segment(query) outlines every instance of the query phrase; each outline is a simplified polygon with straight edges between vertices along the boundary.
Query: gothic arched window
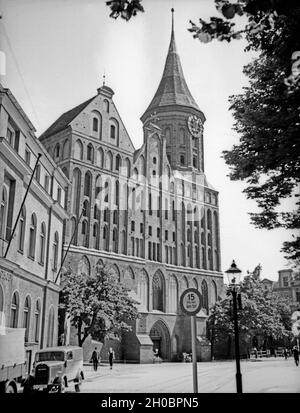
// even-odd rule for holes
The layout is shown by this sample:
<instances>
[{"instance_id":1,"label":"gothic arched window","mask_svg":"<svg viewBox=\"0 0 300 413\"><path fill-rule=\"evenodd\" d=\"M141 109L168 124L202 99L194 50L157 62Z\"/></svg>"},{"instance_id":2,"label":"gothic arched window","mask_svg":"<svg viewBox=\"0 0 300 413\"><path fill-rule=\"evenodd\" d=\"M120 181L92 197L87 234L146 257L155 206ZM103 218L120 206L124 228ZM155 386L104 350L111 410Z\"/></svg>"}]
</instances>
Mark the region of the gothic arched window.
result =
<instances>
[{"instance_id":1,"label":"gothic arched window","mask_svg":"<svg viewBox=\"0 0 300 413\"><path fill-rule=\"evenodd\" d=\"M87 160L93 163L94 163L94 148L92 144L88 144L87 149Z\"/></svg>"},{"instance_id":2,"label":"gothic arched window","mask_svg":"<svg viewBox=\"0 0 300 413\"><path fill-rule=\"evenodd\" d=\"M106 169L108 170L112 170L113 168L113 157L111 152L109 152L111 151L107 152L106 163Z\"/></svg>"},{"instance_id":3,"label":"gothic arched window","mask_svg":"<svg viewBox=\"0 0 300 413\"><path fill-rule=\"evenodd\" d=\"M163 311L163 281L162 277L160 273L156 273L153 278L152 283L153 306L153 310Z\"/></svg>"},{"instance_id":4,"label":"gothic arched window","mask_svg":"<svg viewBox=\"0 0 300 413\"><path fill-rule=\"evenodd\" d=\"M143 270L139 277L138 282L137 291L137 295L141 303L141 306L147 310L149 309L148 301L149 289L149 283L148 276L144 270Z\"/></svg>"},{"instance_id":5,"label":"gothic arched window","mask_svg":"<svg viewBox=\"0 0 300 413\"><path fill-rule=\"evenodd\" d=\"M96 152L96 164L97 166L102 168L103 166L103 157L104 157L102 148L98 148Z\"/></svg>"},{"instance_id":6,"label":"gothic arched window","mask_svg":"<svg viewBox=\"0 0 300 413\"><path fill-rule=\"evenodd\" d=\"M206 314L208 314L209 308L208 295L208 291L207 282L204 280L203 279L201 286L201 290L203 302L203 309L205 310Z\"/></svg>"},{"instance_id":7,"label":"gothic arched window","mask_svg":"<svg viewBox=\"0 0 300 413\"><path fill-rule=\"evenodd\" d=\"M63 159L67 159L69 156L70 147L69 140L66 140L63 145Z\"/></svg>"},{"instance_id":8,"label":"gothic arched window","mask_svg":"<svg viewBox=\"0 0 300 413\"><path fill-rule=\"evenodd\" d=\"M178 287L177 280L173 274L170 278L169 283L169 311L173 313L177 313L178 299Z\"/></svg>"},{"instance_id":9,"label":"gothic arched window","mask_svg":"<svg viewBox=\"0 0 300 413\"><path fill-rule=\"evenodd\" d=\"M91 195L92 181L92 177L90 172L86 172L84 182L84 195L90 197Z\"/></svg>"},{"instance_id":10,"label":"gothic arched window","mask_svg":"<svg viewBox=\"0 0 300 413\"><path fill-rule=\"evenodd\" d=\"M211 304L213 305L217 302L218 298L217 291L217 286L214 280L212 280L211 285Z\"/></svg>"},{"instance_id":11,"label":"gothic arched window","mask_svg":"<svg viewBox=\"0 0 300 413\"><path fill-rule=\"evenodd\" d=\"M81 171L77 168L73 170L73 179L72 192L73 190L72 197L72 212L78 215L79 211L80 200L81 186Z\"/></svg>"},{"instance_id":12,"label":"gothic arched window","mask_svg":"<svg viewBox=\"0 0 300 413\"><path fill-rule=\"evenodd\" d=\"M82 142L78 139L75 143L74 148L74 158L80 160L84 159L83 158L83 146Z\"/></svg>"}]
</instances>

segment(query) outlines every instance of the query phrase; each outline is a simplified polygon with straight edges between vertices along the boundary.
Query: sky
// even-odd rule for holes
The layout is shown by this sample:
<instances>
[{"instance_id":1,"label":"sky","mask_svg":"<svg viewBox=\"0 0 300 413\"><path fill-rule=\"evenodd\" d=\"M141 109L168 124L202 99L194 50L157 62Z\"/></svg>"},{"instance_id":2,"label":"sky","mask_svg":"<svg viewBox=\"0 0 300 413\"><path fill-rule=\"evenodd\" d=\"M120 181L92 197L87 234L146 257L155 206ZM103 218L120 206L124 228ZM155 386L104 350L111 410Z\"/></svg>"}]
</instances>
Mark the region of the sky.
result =
<instances>
[{"instance_id":1,"label":"sky","mask_svg":"<svg viewBox=\"0 0 300 413\"><path fill-rule=\"evenodd\" d=\"M0 77L1 84L10 89L36 128L37 137L64 112L76 106L96 94L96 89L102 85L105 72L105 83L115 91L114 101L136 149L142 145L143 140L141 116L154 96L161 78L170 40L171 28L171 8L175 8L175 39L185 78L191 93L206 117L204 128L205 172L209 182L219 191L221 246L221 262L223 271L228 270L233 258L245 276L247 270L251 271L260 263L262 267L261 277L277 280L278 270L290 267L280 251L283 241L290 239L290 233L280 229L272 231L257 229L250 223L249 212L257 211L255 200L247 200L242 192L245 187L244 182L231 182L228 176L229 170L221 156L223 150L229 150L240 139L233 129L233 118L229 108L228 96L240 93L247 84L247 78L242 74L243 67L257 56L252 52L244 52L246 41L200 43L188 30L190 20L197 24L199 17L205 20L218 15L212 0L142 0L145 11L129 21L109 18L110 9L105 5L105 0L0 0L0 51L5 52L6 70Z\"/></svg>"}]
</instances>

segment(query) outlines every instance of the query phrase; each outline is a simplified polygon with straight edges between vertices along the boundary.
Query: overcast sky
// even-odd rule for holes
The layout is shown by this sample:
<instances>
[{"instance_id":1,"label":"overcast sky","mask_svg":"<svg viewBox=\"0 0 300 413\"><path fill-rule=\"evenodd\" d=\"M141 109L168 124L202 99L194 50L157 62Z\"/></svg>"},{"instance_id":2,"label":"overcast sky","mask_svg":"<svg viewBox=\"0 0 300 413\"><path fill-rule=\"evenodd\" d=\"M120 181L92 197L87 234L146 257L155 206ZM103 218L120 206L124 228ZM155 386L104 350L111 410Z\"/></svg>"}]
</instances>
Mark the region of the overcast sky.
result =
<instances>
[{"instance_id":1,"label":"overcast sky","mask_svg":"<svg viewBox=\"0 0 300 413\"><path fill-rule=\"evenodd\" d=\"M194 39L188 30L190 19L196 23L199 17L206 19L217 14L213 0L143 0L145 12L128 22L109 18L109 8L105 6L105 0L0 0L0 12L3 16L3 21L0 25L0 49L6 53L6 75L1 75L1 82L5 87L9 87L36 128L38 136L61 114L96 94L96 89L102 84L104 71L106 75L106 84L115 91L114 101L136 148L142 145L142 124L139 119L147 107L155 93L161 78L169 44L171 28L171 7L175 8L175 38L186 81L193 96L206 117L204 133L205 157L205 172L210 183L219 191L222 271L227 270L233 258L246 275L247 270L252 271L259 262L262 266L262 276L276 281L279 269L287 268L287 263L280 251L283 241L290 237L284 230L271 231L255 229L251 224L248 213L256 210L255 202L246 199L242 192L244 183L230 181L227 176L229 171L221 156L222 151L231 148L233 144L238 142L238 136L232 131L233 119L229 109L228 96L241 92L247 81L241 69L256 56L252 53L244 53L245 41L236 41L232 43L216 42L204 44Z\"/></svg>"}]
</instances>

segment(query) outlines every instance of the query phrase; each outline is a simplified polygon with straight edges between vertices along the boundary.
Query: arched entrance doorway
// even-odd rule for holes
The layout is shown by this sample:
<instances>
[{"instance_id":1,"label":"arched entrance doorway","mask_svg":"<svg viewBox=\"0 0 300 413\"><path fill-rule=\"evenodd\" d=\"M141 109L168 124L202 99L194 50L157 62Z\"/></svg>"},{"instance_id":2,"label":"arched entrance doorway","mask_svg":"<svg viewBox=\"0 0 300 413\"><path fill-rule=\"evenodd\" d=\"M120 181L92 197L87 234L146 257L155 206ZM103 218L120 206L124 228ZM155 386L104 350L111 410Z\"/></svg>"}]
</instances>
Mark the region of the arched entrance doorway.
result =
<instances>
[{"instance_id":1,"label":"arched entrance doorway","mask_svg":"<svg viewBox=\"0 0 300 413\"><path fill-rule=\"evenodd\" d=\"M153 342L153 350L158 349L159 356L165 361L170 361L171 357L170 344L170 336L168 328L165 323L160 320L158 320L152 327L150 333L150 337Z\"/></svg>"}]
</instances>

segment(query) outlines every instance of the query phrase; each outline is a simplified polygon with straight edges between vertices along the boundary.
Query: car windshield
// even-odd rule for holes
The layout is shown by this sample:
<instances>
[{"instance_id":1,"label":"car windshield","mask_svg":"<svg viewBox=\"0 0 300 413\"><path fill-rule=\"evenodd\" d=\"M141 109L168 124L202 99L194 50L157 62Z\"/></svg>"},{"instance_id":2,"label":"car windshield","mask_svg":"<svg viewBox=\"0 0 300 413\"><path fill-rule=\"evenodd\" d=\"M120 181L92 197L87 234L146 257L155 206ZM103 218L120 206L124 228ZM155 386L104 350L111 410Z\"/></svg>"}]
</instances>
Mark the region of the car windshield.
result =
<instances>
[{"instance_id":1,"label":"car windshield","mask_svg":"<svg viewBox=\"0 0 300 413\"><path fill-rule=\"evenodd\" d=\"M45 352L37 353L36 356L36 360L37 362L46 361L64 361L64 352L52 351L48 351L50 352Z\"/></svg>"}]
</instances>

